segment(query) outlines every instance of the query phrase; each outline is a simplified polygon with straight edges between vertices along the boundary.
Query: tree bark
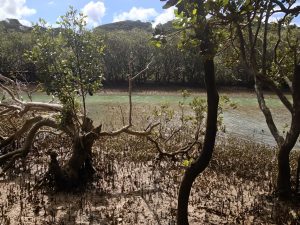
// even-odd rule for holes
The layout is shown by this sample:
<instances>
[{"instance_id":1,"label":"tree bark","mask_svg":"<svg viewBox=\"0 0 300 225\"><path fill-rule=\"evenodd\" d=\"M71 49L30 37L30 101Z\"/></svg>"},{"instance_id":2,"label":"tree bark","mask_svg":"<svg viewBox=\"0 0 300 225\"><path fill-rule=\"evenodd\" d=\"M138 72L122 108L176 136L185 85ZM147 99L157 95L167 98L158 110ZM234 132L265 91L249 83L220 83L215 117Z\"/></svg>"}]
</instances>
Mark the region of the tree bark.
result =
<instances>
[{"instance_id":1,"label":"tree bark","mask_svg":"<svg viewBox=\"0 0 300 225\"><path fill-rule=\"evenodd\" d=\"M292 95L293 99L293 108L291 126L289 131L286 136L284 143L280 147L278 158L278 171L277 186L277 190L279 197L284 199L288 197L292 194L291 181L290 163L289 159L290 153L297 141L299 137L300 131L300 64L295 65L293 80L293 90L294 90Z\"/></svg>"},{"instance_id":2,"label":"tree bark","mask_svg":"<svg viewBox=\"0 0 300 225\"><path fill-rule=\"evenodd\" d=\"M186 171L181 184L179 191L178 201L177 220L178 225L188 225L188 202L191 189L193 183L198 175L205 170L209 163L213 153L215 143L215 139L217 130L217 122L218 106L219 98L218 93L216 88L215 77L214 63L213 59L205 59L204 66L206 87L207 93L207 104L208 108L207 113L206 128L206 132L203 146L202 151L199 157Z\"/></svg>"},{"instance_id":3,"label":"tree bark","mask_svg":"<svg viewBox=\"0 0 300 225\"><path fill-rule=\"evenodd\" d=\"M298 111L297 115L293 116L292 123L292 125L289 132L288 133L284 143L280 148L278 156L278 171L277 186L277 190L279 197L283 199L286 198L290 197L292 193L291 182L291 178L290 161L289 159L290 153L295 145L297 140L299 136L300 128L300 118L299 120L300 115Z\"/></svg>"},{"instance_id":4,"label":"tree bark","mask_svg":"<svg viewBox=\"0 0 300 225\"><path fill-rule=\"evenodd\" d=\"M0 151L6 146L10 144L14 141L20 138L25 133L32 128L33 125L39 121L41 121L43 118L40 116L39 116L26 120L26 121L22 127L12 135L11 136L4 140L0 143Z\"/></svg>"},{"instance_id":5,"label":"tree bark","mask_svg":"<svg viewBox=\"0 0 300 225\"><path fill-rule=\"evenodd\" d=\"M300 157L299 155L297 166L296 182L296 194L299 195L300 193L299 185L300 179L299 181L300 177Z\"/></svg>"},{"instance_id":6,"label":"tree bark","mask_svg":"<svg viewBox=\"0 0 300 225\"><path fill-rule=\"evenodd\" d=\"M66 190L83 185L92 178L94 171L92 164L92 147L95 140L95 136L83 135L79 135L73 139L72 148L72 154L68 162L62 167L59 166L55 155L51 153L51 161L49 167L49 173L53 180L55 187L59 190Z\"/></svg>"},{"instance_id":7,"label":"tree bark","mask_svg":"<svg viewBox=\"0 0 300 225\"><path fill-rule=\"evenodd\" d=\"M72 154L68 162L62 167L60 167L57 161L56 156L58 154L50 154L51 160L49 167L49 173L52 178L55 185L57 189L62 190L71 189L86 183L87 181L91 179L94 172L94 169L92 165L92 148L94 143L98 136L98 132L101 131L93 127L93 121L86 116L81 128L83 134L77 134L72 137Z\"/></svg>"},{"instance_id":8,"label":"tree bark","mask_svg":"<svg viewBox=\"0 0 300 225\"><path fill-rule=\"evenodd\" d=\"M278 169L277 186L277 190L278 196L282 199L288 198L290 197L292 192L291 187L291 183L290 179L291 175L290 171L289 154L291 150L287 148L281 147L279 151L278 158Z\"/></svg>"}]
</instances>

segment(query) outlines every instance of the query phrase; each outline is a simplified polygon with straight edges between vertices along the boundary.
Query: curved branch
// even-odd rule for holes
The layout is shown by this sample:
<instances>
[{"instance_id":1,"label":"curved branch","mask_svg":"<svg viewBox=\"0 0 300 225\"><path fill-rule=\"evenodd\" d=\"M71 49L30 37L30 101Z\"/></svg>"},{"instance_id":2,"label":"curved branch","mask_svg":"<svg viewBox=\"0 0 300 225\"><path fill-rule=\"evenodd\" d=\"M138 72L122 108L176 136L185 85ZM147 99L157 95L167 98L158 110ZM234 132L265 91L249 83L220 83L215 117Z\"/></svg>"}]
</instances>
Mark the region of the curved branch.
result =
<instances>
[{"instance_id":1,"label":"curved branch","mask_svg":"<svg viewBox=\"0 0 300 225\"><path fill-rule=\"evenodd\" d=\"M9 113L14 110L10 108L6 108L8 109L5 109L1 111L0 112L0 116L6 116L8 112Z\"/></svg>"},{"instance_id":2,"label":"curved branch","mask_svg":"<svg viewBox=\"0 0 300 225\"><path fill-rule=\"evenodd\" d=\"M14 161L19 158L26 157L30 151L32 144L36 135L36 134L40 128L45 126L50 127L57 129L59 129L59 124L58 124L53 120L49 118L45 118L37 122L32 126L27 135L25 141L24 145L20 148L14 151L8 153L4 155L0 156L0 166L7 162L9 166L9 164L13 164ZM4 172L6 171L1 171Z\"/></svg>"},{"instance_id":3,"label":"curved branch","mask_svg":"<svg viewBox=\"0 0 300 225\"><path fill-rule=\"evenodd\" d=\"M150 66L153 62L153 54L150 59L152 60L147 64L145 68L132 77L130 77L130 80L134 81L132 80L134 80L139 76L148 70Z\"/></svg>"},{"instance_id":4,"label":"curved branch","mask_svg":"<svg viewBox=\"0 0 300 225\"><path fill-rule=\"evenodd\" d=\"M125 126L122 128L116 131L106 132L100 132L98 136L116 136L122 133L125 133L136 136L147 136L151 134L152 130L160 124L161 123L157 123L150 126L147 130L143 131L140 131L130 130L130 125Z\"/></svg>"},{"instance_id":5,"label":"curved branch","mask_svg":"<svg viewBox=\"0 0 300 225\"><path fill-rule=\"evenodd\" d=\"M48 103L38 102L26 102L21 100L17 97L15 95L11 89L4 85L0 83L0 88L7 92L11 98L17 105L15 105L7 103L0 103L0 106L18 111L20 116L21 116L27 113L27 112L36 110L41 111L51 111L58 112L62 111L63 107L61 104ZM0 80L11 83L15 85L16 85L15 82L7 78L0 74Z\"/></svg>"},{"instance_id":6,"label":"curved branch","mask_svg":"<svg viewBox=\"0 0 300 225\"><path fill-rule=\"evenodd\" d=\"M1 88L9 94L14 101L20 104L24 104L23 103L20 99L16 98L16 97L11 90L7 87L0 83L0 88Z\"/></svg>"},{"instance_id":7,"label":"curved branch","mask_svg":"<svg viewBox=\"0 0 300 225\"><path fill-rule=\"evenodd\" d=\"M273 90L278 97L286 108L291 112L289 113L293 113L293 106L292 104L279 88L276 86L274 82L265 76L258 74L257 75L257 79L258 79L268 86L271 90Z\"/></svg>"},{"instance_id":8,"label":"curved branch","mask_svg":"<svg viewBox=\"0 0 300 225\"><path fill-rule=\"evenodd\" d=\"M124 132L131 126L128 125L126 126L125 126L120 129L116 131L107 132L103 131L105 132L101 132L99 133L99 137L102 136L116 136Z\"/></svg>"},{"instance_id":9,"label":"curved branch","mask_svg":"<svg viewBox=\"0 0 300 225\"><path fill-rule=\"evenodd\" d=\"M201 127L199 123L194 136L194 141L188 143L184 146L180 148L176 151L172 152L168 152L160 146L157 140L158 140L158 137L155 141L152 137L148 136L147 135L147 140L154 144L161 157L165 157L164 156L173 158L177 155L188 155L188 154L192 149L195 145L199 145L198 149L199 149L202 143L199 140L199 133ZM169 141L175 134L181 131L181 127L173 132L172 133L169 138L168 138L163 142L165 143Z\"/></svg>"},{"instance_id":10,"label":"curved branch","mask_svg":"<svg viewBox=\"0 0 300 225\"><path fill-rule=\"evenodd\" d=\"M129 70L130 72L128 76L128 85L129 103L129 126L133 125L132 124L132 82L142 74L148 70L153 61L153 55L150 57L151 61L147 64L145 68L139 72L137 74L133 75L133 56L131 53L130 57Z\"/></svg>"},{"instance_id":11,"label":"curved branch","mask_svg":"<svg viewBox=\"0 0 300 225\"><path fill-rule=\"evenodd\" d=\"M286 8L284 4L285 3L283 3L280 1L276 0L272 0L273 3L277 4L280 8L281 12L283 12L287 14L291 14L297 16L300 12L300 6L296 6L293 8Z\"/></svg>"},{"instance_id":12,"label":"curved branch","mask_svg":"<svg viewBox=\"0 0 300 225\"><path fill-rule=\"evenodd\" d=\"M192 163L190 167L186 171L180 186L178 199L177 224L180 225L188 225L188 202L191 189L194 181L199 174L205 170L209 163L213 153L215 141L217 130L217 122L218 110L219 96L216 88L215 77L214 63L213 59L206 59L204 63L205 79L207 95L207 108L206 131L202 151L200 155L196 161Z\"/></svg>"},{"instance_id":13,"label":"curved branch","mask_svg":"<svg viewBox=\"0 0 300 225\"><path fill-rule=\"evenodd\" d=\"M39 117L35 117L26 121L22 127L22 128L17 131L12 135L0 143L0 149L1 149L6 146L13 142L15 140L19 138L29 130L33 125L35 123L43 119L42 118L41 116L37 116Z\"/></svg>"},{"instance_id":14,"label":"curved branch","mask_svg":"<svg viewBox=\"0 0 300 225\"><path fill-rule=\"evenodd\" d=\"M4 103L0 103L0 106L4 108L10 109L11 112L13 110L18 112L19 116L22 116L28 112L33 111L48 112L46 111L55 112L61 112L63 108L64 107L60 104L49 103L37 102L26 102L18 101L19 105L8 104ZM1 114L3 114L2 111Z\"/></svg>"},{"instance_id":15,"label":"curved branch","mask_svg":"<svg viewBox=\"0 0 300 225\"><path fill-rule=\"evenodd\" d=\"M269 19L271 15L272 3L269 3L266 11L264 24L263 37L262 55L262 72L263 76L266 76L267 66L267 55L268 39L267 41L269 26Z\"/></svg>"},{"instance_id":16,"label":"curved branch","mask_svg":"<svg viewBox=\"0 0 300 225\"><path fill-rule=\"evenodd\" d=\"M22 104L24 107L24 109L18 114L23 115L26 113L30 111L38 110L39 111L51 111L58 112L62 111L63 107L61 104L46 103L40 102L27 102L29 103L22 102Z\"/></svg>"},{"instance_id":17,"label":"curved branch","mask_svg":"<svg viewBox=\"0 0 300 225\"><path fill-rule=\"evenodd\" d=\"M256 76L255 78L254 76L255 82L255 90L256 92L259 105L260 108L264 115L265 116L266 122L270 130L278 145L279 146L281 146L283 144L284 140L284 138L280 135L278 130L273 119L272 113L271 112L269 108L267 107L262 90L260 79L259 81Z\"/></svg>"},{"instance_id":18,"label":"curved branch","mask_svg":"<svg viewBox=\"0 0 300 225\"><path fill-rule=\"evenodd\" d=\"M147 139L148 140L152 143L154 144L160 155L160 156L164 157L163 156L174 158L177 155L183 155L188 154L189 151L197 144L202 144L197 140L195 140L192 142L183 147L182 147L176 151L172 152L168 152L160 147L158 142L152 138L148 136Z\"/></svg>"},{"instance_id":19,"label":"curved branch","mask_svg":"<svg viewBox=\"0 0 300 225\"><path fill-rule=\"evenodd\" d=\"M154 124L147 129L149 130L141 131L137 131L128 129L124 131L125 133L136 136L147 136L151 134L153 129L159 125L161 123L156 123Z\"/></svg>"},{"instance_id":20,"label":"curved branch","mask_svg":"<svg viewBox=\"0 0 300 225\"><path fill-rule=\"evenodd\" d=\"M4 82L9 83L13 85L15 85L15 82L9 78L1 74L0 75L0 80Z\"/></svg>"},{"instance_id":21,"label":"curved branch","mask_svg":"<svg viewBox=\"0 0 300 225\"><path fill-rule=\"evenodd\" d=\"M13 110L20 111L23 109L19 106L15 105L9 105L4 103L0 103L0 107L1 107Z\"/></svg>"}]
</instances>

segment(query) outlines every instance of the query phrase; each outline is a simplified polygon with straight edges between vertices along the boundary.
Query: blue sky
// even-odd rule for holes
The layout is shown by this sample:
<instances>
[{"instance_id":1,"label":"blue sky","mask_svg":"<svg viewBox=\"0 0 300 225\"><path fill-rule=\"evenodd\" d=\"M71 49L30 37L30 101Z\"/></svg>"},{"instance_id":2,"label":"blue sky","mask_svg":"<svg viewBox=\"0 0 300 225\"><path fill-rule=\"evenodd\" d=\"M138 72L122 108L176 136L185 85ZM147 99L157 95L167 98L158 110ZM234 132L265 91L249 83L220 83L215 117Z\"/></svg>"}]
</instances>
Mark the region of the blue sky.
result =
<instances>
[{"instance_id":1,"label":"blue sky","mask_svg":"<svg viewBox=\"0 0 300 225\"><path fill-rule=\"evenodd\" d=\"M79 10L84 12L88 17L89 25L93 27L102 24L109 23L129 19L134 20L149 21L155 24L160 23L164 23L174 18L173 10L163 10L162 7L163 3L158 0L96 0L92 1L88 0L0 0L0 20L7 18L17 18L24 24L30 24L30 22L37 22L39 18L43 18L50 24L54 24L59 16L65 13L70 5Z\"/></svg>"},{"instance_id":2,"label":"blue sky","mask_svg":"<svg viewBox=\"0 0 300 225\"><path fill-rule=\"evenodd\" d=\"M88 22L90 27L94 27L103 24L125 20L140 20L145 22L148 21L152 22L153 26L159 23L166 23L174 18L174 9L163 10L162 7L163 3L158 0L79 0L0 0L0 20L8 18L15 18L20 20L24 25L29 25L33 22L37 22L39 18L43 18L50 24L54 25L59 16L64 14L70 5L83 12L88 16ZM300 26L300 16L293 21ZM273 16L271 19L275 20L280 18L280 14ZM300 0L296 0L296 5L300 5Z\"/></svg>"}]
</instances>

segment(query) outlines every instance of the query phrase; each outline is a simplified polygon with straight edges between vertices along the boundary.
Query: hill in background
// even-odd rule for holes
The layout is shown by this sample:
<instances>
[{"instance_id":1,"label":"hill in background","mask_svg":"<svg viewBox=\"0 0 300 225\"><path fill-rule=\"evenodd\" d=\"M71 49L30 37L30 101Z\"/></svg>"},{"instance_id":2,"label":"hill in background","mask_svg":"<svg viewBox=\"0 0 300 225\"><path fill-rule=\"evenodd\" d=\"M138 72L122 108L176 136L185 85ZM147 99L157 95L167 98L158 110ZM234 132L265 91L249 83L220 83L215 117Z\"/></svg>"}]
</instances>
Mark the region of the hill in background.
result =
<instances>
[{"instance_id":1,"label":"hill in background","mask_svg":"<svg viewBox=\"0 0 300 225\"><path fill-rule=\"evenodd\" d=\"M21 24L18 19L5 19L7 20L0 21L0 27L1 27L5 28L3 29L9 31L14 31L23 32L30 31L32 28Z\"/></svg>"},{"instance_id":2,"label":"hill in background","mask_svg":"<svg viewBox=\"0 0 300 225\"><path fill-rule=\"evenodd\" d=\"M145 22L137 21L125 20L127 21L123 21L112 23L101 25L93 29L98 30L100 30L105 32L120 31L118 30L126 31L130 31L136 29L145 31L151 33L153 32L152 24L149 22ZM32 28L21 24L18 19L5 19L7 20L0 21L0 27L7 31L27 32L31 30L32 30ZM161 26L165 29L168 30L172 29L172 22L169 22Z\"/></svg>"},{"instance_id":3,"label":"hill in background","mask_svg":"<svg viewBox=\"0 0 300 225\"><path fill-rule=\"evenodd\" d=\"M146 30L144 31L152 32L152 24L149 22L134 21L126 20L127 21L123 21L112 23L102 25L95 28L96 30L99 29L106 31L111 31L120 30L129 31L135 29Z\"/></svg>"}]
</instances>

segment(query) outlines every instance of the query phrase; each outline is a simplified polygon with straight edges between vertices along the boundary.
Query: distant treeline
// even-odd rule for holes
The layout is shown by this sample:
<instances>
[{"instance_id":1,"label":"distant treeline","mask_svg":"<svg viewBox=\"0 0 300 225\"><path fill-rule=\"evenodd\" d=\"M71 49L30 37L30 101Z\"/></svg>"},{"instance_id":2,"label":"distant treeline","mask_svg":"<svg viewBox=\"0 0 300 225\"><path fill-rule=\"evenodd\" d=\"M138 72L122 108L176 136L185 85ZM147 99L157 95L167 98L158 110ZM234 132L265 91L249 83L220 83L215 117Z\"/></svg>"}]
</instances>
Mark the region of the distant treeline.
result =
<instances>
[{"instance_id":1,"label":"distant treeline","mask_svg":"<svg viewBox=\"0 0 300 225\"><path fill-rule=\"evenodd\" d=\"M105 83L111 86L116 85L125 85L127 82L127 76L129 72L129 65L131 53L133 57L133 74L143 70L149 62L151 57L153 57L153 62L148 70L135 81L139 84L148 84L200 86L204 87L203 70L203 66L196 52L190 51L182 51L177 48L179 37L175 36L163 46L158 48L150 43L152 35L151 24L147 23L127 21L120 23L102 26L94 29L94 33L104 40L105 46L105 54L103 59ZM15 20L13 25L7 26L0 22L0 73L8 76L12 76L16 74L23 76L27 81L34 82L38 81L38 69L31 63L25 60L24 53L28 50L32 48L32 35L30 29L26 29L21 25L21 29L17 29L18 23ZM217 83L222 86L253 86L252 80L246 77L246 73L243 73L242 67L238 63L235 67L223 65L221 58L225 55L216 58L216 63ZM167 24L162 29L171 29L171 25Z\"/></svg>"}]
</instances>

